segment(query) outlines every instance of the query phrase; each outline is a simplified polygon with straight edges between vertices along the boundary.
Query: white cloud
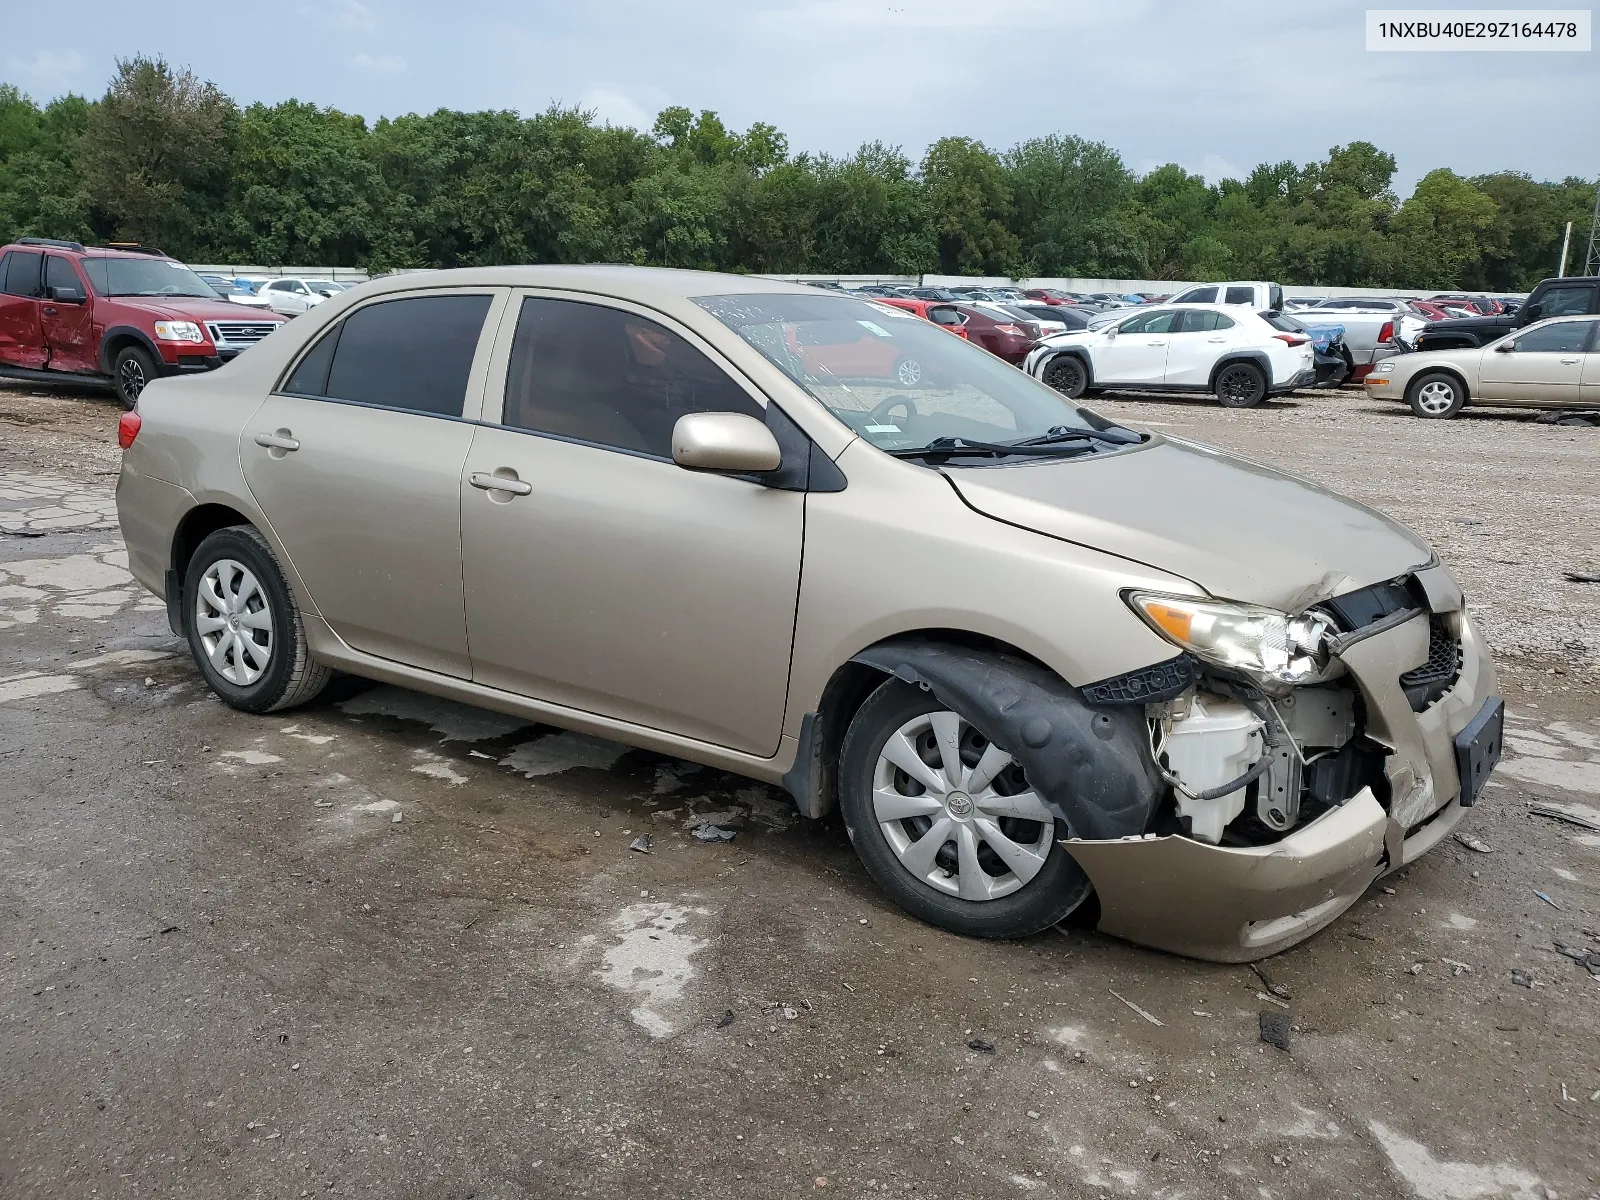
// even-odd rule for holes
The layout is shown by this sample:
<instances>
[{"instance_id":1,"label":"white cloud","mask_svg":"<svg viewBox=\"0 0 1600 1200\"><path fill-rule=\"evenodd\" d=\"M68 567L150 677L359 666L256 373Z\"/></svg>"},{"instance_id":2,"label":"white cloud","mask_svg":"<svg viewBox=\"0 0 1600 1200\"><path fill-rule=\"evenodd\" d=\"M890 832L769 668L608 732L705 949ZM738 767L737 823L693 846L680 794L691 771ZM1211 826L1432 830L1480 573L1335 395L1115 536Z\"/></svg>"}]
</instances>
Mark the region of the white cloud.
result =
<instances>
[{"instance_id":1,"label":"white cloud","mask_svg":"<svg viewBox=\"0 0 1600 1200\"><path fill-rule=\"evenodd\" d=\"M604 86L592 88L583 94L578 105L581 109L593 111L599 121L606 124L648 132L654 121L654 113L620 90Z\"/></svg>"},{"instance_id":2,"label":"white cloud","mask_svg":"<svg viewBox=\"0 0 1600 1200\"><path fill-rule=\"evenodd\" d=\"M407 60L397 55L370 55L365 52L360 52L351 59L351 65L360 70L381 74L403 74L408 68Z\"/></svg>"},{"instance_id":3,"label":"white cloud","mask_svg":"<svg viewBox=\"0 0 1600 1200\"><path fill-rule=\"evenodd\" d=\"M8 59L9 68L21 75L50 83L62 82L76 77L85 65L82 55L76 50L61 52L38 49L30 59L25 60L12 57Z\"/></svg>"},{"instance_id":4,"label":"white cloud","mask_svg":"<svg viewBox=\"0 0 1600 1200\"><path fill-rule=\"evenodd\" d=\"M376 29L379 23L377 17L367 5L358 0L340 0L331 9L325 12L325 20L337 27L362 32L370 32Z\"/></svg>"},{"instance_id":5,"label":"white cloud","mask_svg":"<svg viewBox=\"0 0 1600 1200\"><path fill-rule=\"evenodd\" d=\"M1217 154L1207 153L1201 160L1198 166L1189 168L1191 172L1201 175L1213 186L1226 179L1244 180L1250 172Z\"/></svg>"}]
</instances>

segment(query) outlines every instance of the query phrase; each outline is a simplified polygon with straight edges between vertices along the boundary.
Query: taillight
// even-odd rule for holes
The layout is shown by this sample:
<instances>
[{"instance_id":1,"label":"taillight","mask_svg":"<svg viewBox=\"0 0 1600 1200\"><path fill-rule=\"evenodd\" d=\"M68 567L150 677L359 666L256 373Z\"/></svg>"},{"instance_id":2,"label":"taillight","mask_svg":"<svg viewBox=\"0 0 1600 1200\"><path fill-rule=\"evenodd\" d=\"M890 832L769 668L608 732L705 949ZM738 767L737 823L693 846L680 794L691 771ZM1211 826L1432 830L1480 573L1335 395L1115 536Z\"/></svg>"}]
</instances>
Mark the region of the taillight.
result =
<instances>
[{"instance_id":1,"label":"taillight","mask_svg":"<svg viewBox=\"0 0 1600 1200\"><path fill-rule=\"evenodd\" d=\"M1022 331L1018 326L1011 324L998 324L994 327L996 332L1012 336L1020 337L1024 335Z\"/></svg>"},{"instance_id":2,"label":"taillight","mask_svg":"<svg viewBox=\"0 0 1600 1200\"><path fill-rule=\"evenodd\" d=\"M119 420L117 440L120 448L125 451L132 446L142 426L142 419L136 411L128 411L123 413Z\"/></svg>"},{"instance_id":3,"label":"taillight","mask_svg":"<svg viewBox=\"0 0 1600 1200\"><path fill-rule=\"evenodd\" d=\"M1272 335L1278 340L1285 342L1288 346L1295 347L1306 345L1310 340L1308 337L1283 333Z\"/></svg>"},{"instance_id":4,"label":"taillight","mask_svg":"<svg viewBox=\"0 0 1600 1200\"><path fill-rule=\"evenodd\" d=\"M1386 321L1381 327L1376 341L1380 344L1392 341L1395 335L1395 327L1393 321Z\"/></svg>"}]
</instances>

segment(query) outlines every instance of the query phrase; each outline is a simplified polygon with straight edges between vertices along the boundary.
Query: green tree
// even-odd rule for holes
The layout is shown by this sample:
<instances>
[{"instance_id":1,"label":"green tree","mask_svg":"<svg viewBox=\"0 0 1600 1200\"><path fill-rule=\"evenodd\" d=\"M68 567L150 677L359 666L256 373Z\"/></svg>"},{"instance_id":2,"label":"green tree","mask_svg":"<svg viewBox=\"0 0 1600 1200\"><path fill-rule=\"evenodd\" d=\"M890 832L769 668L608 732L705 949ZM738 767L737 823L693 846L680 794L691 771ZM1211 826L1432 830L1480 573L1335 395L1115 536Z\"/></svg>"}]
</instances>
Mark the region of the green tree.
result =
<instances>
[{"instance_id":1,"label":"green tree","mask_svg":"<svg viewBox=\"0 0 1600 1200\"><path fill-rule=\"evenodd\" d=\"M88 192L74 165L92 107L82 98L72 94L55 100L41 110L15 87L0 83L0 243L25 235L87 240L94 238Z\"/></svg>"},{"instance_id":2,"label":"green tree","mask_svg":"<svg viewBox=\"0 0 1600 1200\"><path fill-rule=\"evenodd\" d=\"M1020 246L1023 270L1032 276L1105 276L1122 269L1123 250L1114 216L1128 201L1134 179L1117 153L1106 145L1071 135L1052 134L1046 137L1028 140L1006 152L1002 159L1011 196L1010 226Z\"/></svg>"},{"instance_id":3,"label":"green tree","mask_svg":"<svg viewBox=\"0 0 1600 1200\"><path fill-rule=\"evenodd\" d=\"M1021 248L1018 239L1007 226L1011 215L1011 193L1003 163L979 141L949 136L932 144L922 161L921 174L937 244L940 272L955 275L1008 275L1018 268Z\"/></svg>"},{"instance_id":4,"label":"green tree","mask_svg":"<svg viewBox=\"0 0 1600 1200\"><path fill-rule=\"evenodd\" d=\"M138 57L117 61L117 71L104 97L91 112L81 145L80 166L89 194L114 222L118 236L162 246L175 253L188 254L205 246L205 232L223 197L239 116L234 104L213 85L199 81L188 69L174 70L162 58Z\"/></svg>"},{"instance_id":5,"label":"green tree","mask_svg":"<svg viewBox=\"0 0 1600 1200\"><path fill-rule=\"evenodd\" d=\"M1500 250L1497 244L1499 211L1493 199L1447 169L1438 169L1427 174L1393 219L1393 246L1397 268L1395 283L1411 287L1457 287L1487 253Z\"/></svg>"}]
</instances>

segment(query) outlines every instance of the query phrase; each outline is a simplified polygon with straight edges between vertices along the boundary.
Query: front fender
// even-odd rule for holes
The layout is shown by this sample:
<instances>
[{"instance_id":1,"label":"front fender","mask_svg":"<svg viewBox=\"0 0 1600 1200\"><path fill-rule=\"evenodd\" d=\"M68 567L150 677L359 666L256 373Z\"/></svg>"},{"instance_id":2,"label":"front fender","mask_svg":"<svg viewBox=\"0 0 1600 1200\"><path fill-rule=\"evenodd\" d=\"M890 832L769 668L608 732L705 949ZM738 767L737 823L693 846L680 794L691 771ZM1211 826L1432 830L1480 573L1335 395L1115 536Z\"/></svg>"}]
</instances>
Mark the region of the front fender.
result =
<instances>
[{"instance_id":1,"label":"front fender","mask_svg":"<svg viewBox=\"0 0 1600 1200\"><path fill-rule=\"evenodd\" d=\"M1079 691L1041 665L1018 656L908 639L897 639L872 646L854 659L927 690L973 725L984 737L1014 755L1037 794L1066 824L1073 837L1098 841L1143 834L1160 798L1163 788L1150 754L1142 706L1098 708L1088 704Z\"/></svg>"}]
</instances>

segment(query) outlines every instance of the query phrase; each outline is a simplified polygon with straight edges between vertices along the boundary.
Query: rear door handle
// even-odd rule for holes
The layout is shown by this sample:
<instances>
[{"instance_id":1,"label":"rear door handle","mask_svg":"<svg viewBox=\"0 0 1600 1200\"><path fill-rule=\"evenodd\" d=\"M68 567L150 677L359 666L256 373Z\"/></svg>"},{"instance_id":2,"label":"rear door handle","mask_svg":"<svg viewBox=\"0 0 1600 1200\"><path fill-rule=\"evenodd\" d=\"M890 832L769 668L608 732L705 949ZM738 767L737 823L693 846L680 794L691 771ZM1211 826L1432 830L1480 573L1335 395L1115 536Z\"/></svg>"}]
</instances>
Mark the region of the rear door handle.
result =
<instances>
[{"instance_id":1,"label":"rear door handle","mask_svg":"<svg viewBox=\"0 0 1600 1200\"><path fill-rule=\"evenodd\" d=\"M531 484L516 478L474 471L469 477L470 484L477 489L493 492L503 492L518 496L530 495L533 489Z\"/></svg>"},{"instance_id":2,"label":"rear door handle","mask_svg":"<svg viewBox=\"0 0 1600 1200\"><path fill-rule=\"evenodd\" d=\"M300 447L300 442L286 434L274 433L256 433L253 439L256 444L264 448L286 451L297 451Z\"/></svg>"},{"instance_id":3,"label":"rear door handle","mask_svg":"<svg viewBox=\"0 0 1600 1200\"><path fill-rule=\"evenodd\" d=\"M1559 361L1565 365L1572 365L1577 364L1580 360L1574 356L1569 358L1563 358Z\"/></svg>"}]
</instances>

